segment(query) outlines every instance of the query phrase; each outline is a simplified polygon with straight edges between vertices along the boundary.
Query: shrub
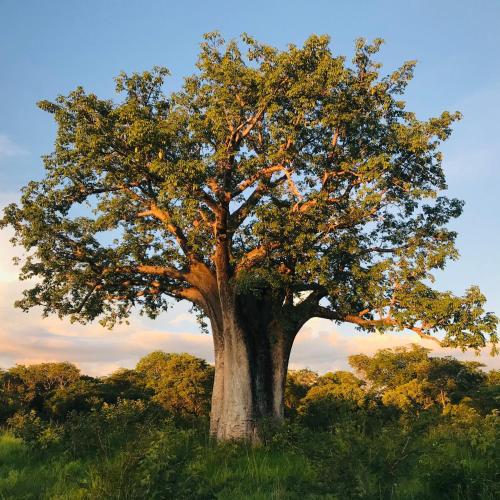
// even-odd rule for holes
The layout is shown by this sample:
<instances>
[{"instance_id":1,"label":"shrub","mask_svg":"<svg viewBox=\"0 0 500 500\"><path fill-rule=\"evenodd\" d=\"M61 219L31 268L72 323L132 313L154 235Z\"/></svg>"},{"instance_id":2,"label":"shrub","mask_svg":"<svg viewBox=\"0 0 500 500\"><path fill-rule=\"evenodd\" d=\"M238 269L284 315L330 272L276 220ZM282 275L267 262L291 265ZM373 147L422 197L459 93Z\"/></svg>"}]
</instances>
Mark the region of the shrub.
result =
<instances>
[{"instance_id":1,"label":"shrub","mask_svg":"<svg viewBox=\"0 0 500 500\"><path fill-rule=\"evenodd\" d=\"M36 413L33 409L29 412L19 412L7 420L7 426L14 436L22 439L28 447L34 450L42 450L60 443L62 436L62 428L56 424L44 422Z\"/></svg>"}]
</instances>

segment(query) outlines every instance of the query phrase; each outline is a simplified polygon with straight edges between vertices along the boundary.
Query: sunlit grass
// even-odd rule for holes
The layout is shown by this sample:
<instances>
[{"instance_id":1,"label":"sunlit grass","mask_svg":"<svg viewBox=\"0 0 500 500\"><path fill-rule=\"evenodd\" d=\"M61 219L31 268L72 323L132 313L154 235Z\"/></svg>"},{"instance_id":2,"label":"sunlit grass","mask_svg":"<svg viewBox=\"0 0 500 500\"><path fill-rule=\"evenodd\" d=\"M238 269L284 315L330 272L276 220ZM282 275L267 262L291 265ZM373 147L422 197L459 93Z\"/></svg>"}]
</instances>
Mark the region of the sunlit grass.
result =
<instances>
[{"instance_id":1,"label":"sunlit grass","mask_svg":"<svg viewBox=\"0 0 500 500\"><path fill-rule=\"evenodd\" d=\"M0 435L0 499L36 499L40 498L55 499L75 499L86 498L84 485L86 473L86 466L80 461L69 460L63 455L57 456L52 455L32 454L20 439L14 437L6 432Z\"/></svg>"},{"instance_id":2,"label":"sunlit grass","mask_svg":"<svg viewBox=\"0 0 500 500\"><path fill-rule=\"evenodd\" d=\"M379 428L367 431L367 426L356 424L350 419L336 423L331 429L320 431L293 424L277 430L264 445L257 447L235 444L218 445L209 440L205 425L175 423L170 420L142 424L131 434L130 427L119 425L115 430L115 439L100 447L75 449L75 444L91 439L92 425L100 425L98 420L88 420L90 426L70 428L81 436L70 434L64 438L74 442L58 441L42 450L28 445L8 432L0 433L0 500L35 499L148 499L203 500L334 499L443 500L491 500L499 498L498 445L498 420L494 414L465 420L469 414L464 413L461 420L450 424L448 420L408 421L381 422Z\"/></svg>"}]
</instances>

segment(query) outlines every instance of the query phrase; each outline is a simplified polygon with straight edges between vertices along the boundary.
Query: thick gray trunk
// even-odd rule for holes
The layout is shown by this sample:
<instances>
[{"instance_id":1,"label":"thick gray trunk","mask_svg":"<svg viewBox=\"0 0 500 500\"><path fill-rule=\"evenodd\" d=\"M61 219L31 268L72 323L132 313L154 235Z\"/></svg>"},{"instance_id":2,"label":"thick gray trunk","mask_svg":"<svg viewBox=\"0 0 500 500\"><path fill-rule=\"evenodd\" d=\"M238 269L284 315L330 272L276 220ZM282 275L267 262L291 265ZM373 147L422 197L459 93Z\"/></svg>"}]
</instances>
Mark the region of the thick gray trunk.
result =
<instances>
[{"instance_id":1,"label":"thick gray trunk","mask_svg":"<svg viewBox=\"0 0 500 500\"><path fill-rule=\"evenodd\" d=\"M217 431L222 414L224 395L224 347L220 331L215 333L212 327L214 340L215 366L215 373L212 397L210 421L210 434L215 437L217 436Z\"/></svg>"},{"instance_id":2,"label":"thick gray trunk","mask_svg":"<svg viewBox=\"0 0 500 500\"><path fill-rule=\"evenodd\" d=\"M264 419L282 420L284 412L283 407L285 382L289 357L293 336L287 335L275 322L254 330L250 321L242 328L237 318L225 318L223 335L214 337L215 359L215 376L211 418L211 433L218 441L236 440L259 441L259 423Z\"/></svg>"}]
</instances>

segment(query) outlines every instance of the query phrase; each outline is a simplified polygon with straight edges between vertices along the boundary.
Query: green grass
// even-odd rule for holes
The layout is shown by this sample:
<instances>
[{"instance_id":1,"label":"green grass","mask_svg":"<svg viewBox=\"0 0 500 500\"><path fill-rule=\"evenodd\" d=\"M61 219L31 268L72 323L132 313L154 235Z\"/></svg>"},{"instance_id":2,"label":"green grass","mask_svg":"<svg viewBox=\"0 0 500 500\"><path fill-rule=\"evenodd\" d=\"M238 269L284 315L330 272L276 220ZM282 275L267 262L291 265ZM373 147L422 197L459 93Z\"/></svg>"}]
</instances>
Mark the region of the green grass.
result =
<instances>
[{"instance_id":1,"label":"green grass","mask_svg":"<svg viewBox=\"0 0 500 500\"><path fill-rule=\"evenodd\" d=\"M215 493L217 498L227 500L238 498L245 498L257 500L274 499L315 498L312 490L316 481L316 475L307 459L296 454L273 451L266 448L256 448L223 446L218 449L214 448L207 450L206 454L198 460L198 466L207 480L211 491ZM324 494L321 498L327 498Z\"/></svg>"},{"instance_id":2,"label":"green grass","mask_svg":"<svg viewBox=\"0 0 500 500\"><path fill-rule=\"evenodd\" d=\"M74 499L85 498L85 489L80 485L84 482L87 473L85 464L78 460L69 460L64 456L45 456L41 454L35 457L27 448L20 439L14 437L8 433L2 433L0 437L0 500L39 499Z\"/></svg>"},{"instance_id":3,"label":"green grass","mask_svg":"<svg viewBox=\"0 0 500 500\"><path fill-rule=\"evenodd\" d=\"M176 424L169 420L155 423L148 421L138 427L114 425L115 438L95 446L89 446L97 420L83 416L91 426L70 426L70 435L44 434L54 436L53 443L33 441L29 445L7 432L0 433L0 500L15 499L86 499L90 500L113 499L238 500L350 499L417 500L492 500L499 498L498 445L498 423L491 416L467 423L460 421L452 425L445 420L435 422L427 427L408 429L398 423L384 423L381 428L370 431L349 421L338 424L329 431L316 431L295 425L286 426L270 438L267 446L255 447L233 444L217 445L209 441L205 426ZM86 442L88 446L76 446Z\"/></svg>"},{"instance_id":4,"label":"green grass","mask_svg":"<svg viewBox=\"0 0 500 500\"><path fill-rule=\"evenodd\" d=\"M152 487L140 475L140 460L144 460L144 450L132 446L117 451L111 455L71 461L65 453L31 451L22 441L8 433L2 433L0 437L0 499L80 499L113 498L119 499L134 498L215 498L223 500L245 498L257 500L307 498L336 498L329 495L315 495L312 491L316 476L307 459L296 454L273 451L263 447L255 448L238 445L217 446L191 436L173 446L174 456L160 443L158 451L163 458L154 455L149 458L158 461L160 469L156 471L160 479L159 484ZM184 446L184 452L190 459L183 465L176 459L183 453L178 446ZM163 485L173 496L160 496ZM143 489L130 481L144 482ZM173 480L176 484L167 488L169 481ZM168 439L167 448L172 445L173 440ZM170 457L171 463L164 457Z\"/></svg>"}]
</instances>

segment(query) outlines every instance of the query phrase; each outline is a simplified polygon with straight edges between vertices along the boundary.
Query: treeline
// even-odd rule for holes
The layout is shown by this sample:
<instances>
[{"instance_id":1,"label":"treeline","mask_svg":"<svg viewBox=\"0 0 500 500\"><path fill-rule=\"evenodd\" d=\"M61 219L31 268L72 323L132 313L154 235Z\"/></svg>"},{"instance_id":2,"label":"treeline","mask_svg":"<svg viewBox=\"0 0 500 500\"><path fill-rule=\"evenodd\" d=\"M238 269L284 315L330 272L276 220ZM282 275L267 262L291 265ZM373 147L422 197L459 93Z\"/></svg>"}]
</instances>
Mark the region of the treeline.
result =
<instances>
[{"instance_id":1,"label":"treeline","mask_svg":"<svg viewBox=\"0 0 500 500\"><path fill-rule=\"evenodd\" d=\"M402 348L380 350L372 356L356 355L348 358L352 370L318 374L310 370L289 371L285 397L286 423L262 422L263 447L252 449L238 444L219 446L208 440L208 419L214 370L206 361L190 355L154 352L142 358L134 369L121 369L108 376L96 378L84 375L71 363L46 363L28 366L18 365L0 373L0 426L4 429L0 444L0 498L388 498L498 498L500 494L498 470L499 434L500 371L484 372L480 363L459 361L451 357L432 357L427 349L414 345Z\"/></svg>"},{"instance_id":2,"label":"treeline","mask_svg":"<svg viewBox=\"0 0 500 500\"><path fill-rule=\"evenodd\" d=\"M451 412L458 404L484 415L500 406L500 370L484 372L482 364L477 362L463 362L451 357L430 357L428 349L415 345L408 347L380 350L374 356L354 355L348 359L353 371L330 372L320 376L315 372L307 369L289 372L286 385L285 406L288 417L315 427L326 428L343 414L362 410L392 414L417 414L423 411ZM67 362L18 365L0 373L0 423L6 425L15 416L32 413L44 420L62 422L72 413L83 413L123 400L141 400L156 405L175 417L200 417L209 415L214 369L206 361L188 354L173 354L156 351L142 358L134 369L120 369L108 376L95 378L82 374L76 366Z\"/></svg>"},{"instance_id":3,"label":"treeline","mask_svg":"<svg viewBox=\"0 0 500 500\"><path fill-rule=\"evenodd\" d=\"M44 420L59 422L63 421L72 413L85 413L122 400L140 400L153 403L174 415L183 416L200 416L209 414L214 369L206 361L187 354L171 354L158 351L146 356L139 361L135 369L120 369L108 376L96 378L82 374L76 366L68 362L35 364L27 366L18 365L0 373L0 422L8 422L15 416L32 413Z\"/></svg>"}]
</instances>

